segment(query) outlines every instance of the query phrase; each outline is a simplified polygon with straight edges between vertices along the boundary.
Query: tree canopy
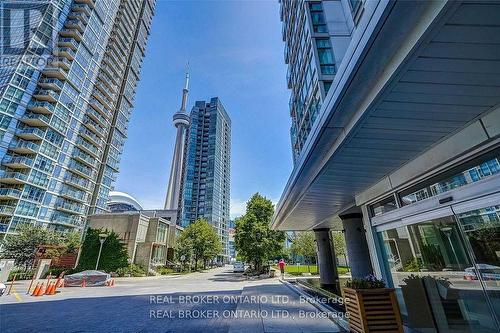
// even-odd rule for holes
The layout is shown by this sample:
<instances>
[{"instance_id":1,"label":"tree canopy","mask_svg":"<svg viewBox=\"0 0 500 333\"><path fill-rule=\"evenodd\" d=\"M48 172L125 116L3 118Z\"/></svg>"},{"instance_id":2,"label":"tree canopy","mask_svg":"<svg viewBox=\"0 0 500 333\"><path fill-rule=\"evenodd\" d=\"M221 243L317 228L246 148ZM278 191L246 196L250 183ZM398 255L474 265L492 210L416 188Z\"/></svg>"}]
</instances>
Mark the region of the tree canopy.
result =
<instances>
[{"instance_id":1,"label":"tree canopy","mask_svg":"<svg viewBox=\"0 0 500 333\"><path fill-rule=\"evenodd\" d=\"M27 269L32 266L37 248L41 245L57 245L66 246L66 252L73 253L77 251L80 244L80 234L75 232L64 235L47 229L41 226L37 226L29 224L25 224L16 228L16 234L8 235L2 242L3 249L0 255L3 258L14 258L16 265Z\"/></svg>"},{"instance_id":2,"label":"tree canopy","mask_svg":"<svg viewBox=\"0 0 500 333\"><path fill-rule=\"evenodd\" d=\"M307 264L309 265L315 260L316 256L316 246L314 232L308 231L303 232L298 232L295 237L292 244L291 251L295 254L301 256L305 259Z\"/></svg>"},{"instance_id":3,"label":"tree canopy","mask_svg":"<svg viewBox=\"0 0 500 333\"><path fill-rule=\"evenodd\" d=\"M107 272L116 272L119 268L128 266L128 256L126 248L121 242L117 234L113 231L109 232L107 230L88 228L82 248L77 270L94 270L97 260L99 249L100 247L99 234L104 233L109 234L103 244L98 269Z\"/></svg>"},{"instance_id":4,"label":"tree canopy","mask_svg":"<svg viewBox=\"0 0 500 333\"><path fill-rule=\"evenodd\" d=\"M257 193L247 202L246 214L236 220L235 243L238 254L246 261L251 263L257 271L261 271L263 262L282 252L285 239L285 234L281 231L275 231L270 229L271 220L274 213L274 206L270 200Z\"/></svg>"},{"instance_id":5,"label":"tree canopy","mask_svg":"<svg viewBox=\"0 0 500 333\"><path fill-rule=\"evenodd\" d=\"M207 262L211 260L221 253L223 249L221 242L214 227L207 221L203 219L199 219L185 228L177 241L176 247L177 257L179 260L184 255L184 262L194 262L195 269L199 268L197 263L201 260L206 267Z\"/></svg>"}]
</instances>

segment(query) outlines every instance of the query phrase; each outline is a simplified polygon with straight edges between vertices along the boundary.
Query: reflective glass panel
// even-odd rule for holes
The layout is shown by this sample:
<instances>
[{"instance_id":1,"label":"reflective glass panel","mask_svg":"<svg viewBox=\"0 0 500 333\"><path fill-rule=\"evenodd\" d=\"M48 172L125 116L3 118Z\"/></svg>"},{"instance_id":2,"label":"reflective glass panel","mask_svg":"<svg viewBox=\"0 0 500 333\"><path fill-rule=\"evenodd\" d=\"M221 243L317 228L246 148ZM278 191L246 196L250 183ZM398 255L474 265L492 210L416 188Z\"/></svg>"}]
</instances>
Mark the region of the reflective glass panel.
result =
<instances>
[{"instance_id":1,"label":"reflective glass panel","mask_svg":"<svg viewBox=\"0 0 500 333\"><path fill-rule=\"evenodd\" d=\"M386 258L393 283L401 307L401 311L405 324L418 332L497 332L492 312L486 298L486 294L479 280L467 278L470 271L475 271L473 264L459 226L452 217L445 217L407 226L391 229L380 233Z\"/></svg>"}]
</instances>

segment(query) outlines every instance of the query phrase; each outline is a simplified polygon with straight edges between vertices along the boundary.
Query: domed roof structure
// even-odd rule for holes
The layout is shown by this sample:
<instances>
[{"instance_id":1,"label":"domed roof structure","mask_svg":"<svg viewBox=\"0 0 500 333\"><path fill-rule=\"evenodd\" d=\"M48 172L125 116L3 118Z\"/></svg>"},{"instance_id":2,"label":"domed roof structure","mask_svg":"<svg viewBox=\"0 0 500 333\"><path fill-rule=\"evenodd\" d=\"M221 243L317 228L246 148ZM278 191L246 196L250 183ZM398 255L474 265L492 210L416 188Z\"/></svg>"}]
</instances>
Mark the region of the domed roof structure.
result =
<instances>
[{"instance_id":1,"label":"domed roof structure","mask_svg":"<svg viewBox=\"0 0 500 333\"><path fill-rule=\"evenodd\" d=\"M141 204L134 198L130 195L126 193L117 191L113 191L109 193L108 202L108 209L112 212L136 211L143 210Z\"/></svg>"}]
</instances>

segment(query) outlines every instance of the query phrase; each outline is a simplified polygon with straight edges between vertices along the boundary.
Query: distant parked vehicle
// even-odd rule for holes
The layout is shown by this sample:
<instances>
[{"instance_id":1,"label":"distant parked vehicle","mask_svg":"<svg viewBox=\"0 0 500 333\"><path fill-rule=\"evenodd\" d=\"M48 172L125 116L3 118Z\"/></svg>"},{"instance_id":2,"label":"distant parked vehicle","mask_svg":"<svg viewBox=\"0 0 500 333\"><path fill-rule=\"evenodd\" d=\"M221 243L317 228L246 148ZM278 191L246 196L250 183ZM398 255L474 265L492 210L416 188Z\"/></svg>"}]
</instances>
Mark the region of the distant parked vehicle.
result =
<instances>
[{"instance_id":1,"label":"distant parked vehicle","mask_svg":"<svg viewBox=\"0 0 500 333\"><path fill-rule=\"evenodd\" d=\"M497 281L500 280L500 267L486 264L477 264L477 269L481 275L484 281L485 280L493 280ZM477 280L478 278L476 274L476 271L474 267L465 268L464 279L469 280Z\"/></svg>"},{"instance_id":2,"label":"distant parked vehicle","mask_svg":"<svg viewBox=\"0 0 500 333\"><path fill-rule=\"evenodd\" d=\"M244 264L241 262L235 262L233 265L233 272L235 273L240 272L244 272L245 270Z\"/></svg>"}]
</instances>

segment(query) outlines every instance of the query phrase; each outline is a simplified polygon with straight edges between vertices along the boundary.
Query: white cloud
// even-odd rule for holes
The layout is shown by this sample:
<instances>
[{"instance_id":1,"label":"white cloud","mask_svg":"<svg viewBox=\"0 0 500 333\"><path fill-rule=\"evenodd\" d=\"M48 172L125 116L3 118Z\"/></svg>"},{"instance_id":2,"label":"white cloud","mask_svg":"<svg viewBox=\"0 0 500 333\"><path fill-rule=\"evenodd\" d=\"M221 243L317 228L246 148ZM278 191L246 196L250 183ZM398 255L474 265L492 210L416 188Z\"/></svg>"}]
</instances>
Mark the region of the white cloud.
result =
<instances>
[{"instance_id":1,"label":"white cloud","mask_svg":"<svg viewBox=\"0 0 500 333\"><path fill-rule=\"evenodd\" d=\"M246 210L246 202L245 200L237 199L231 199L230 206L230 215L231 219L233 219L241 216L245 214Z\"/></svg>"}]
</instances>

